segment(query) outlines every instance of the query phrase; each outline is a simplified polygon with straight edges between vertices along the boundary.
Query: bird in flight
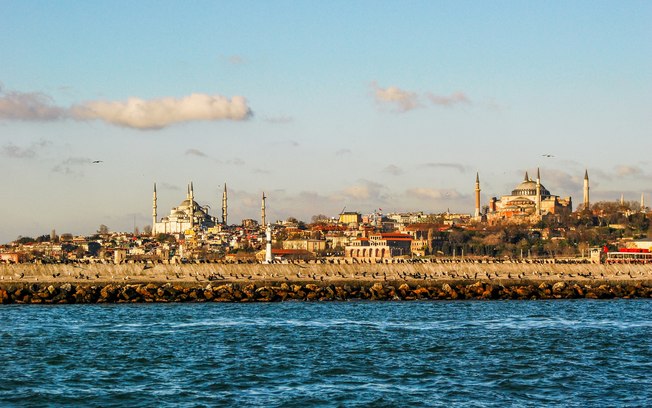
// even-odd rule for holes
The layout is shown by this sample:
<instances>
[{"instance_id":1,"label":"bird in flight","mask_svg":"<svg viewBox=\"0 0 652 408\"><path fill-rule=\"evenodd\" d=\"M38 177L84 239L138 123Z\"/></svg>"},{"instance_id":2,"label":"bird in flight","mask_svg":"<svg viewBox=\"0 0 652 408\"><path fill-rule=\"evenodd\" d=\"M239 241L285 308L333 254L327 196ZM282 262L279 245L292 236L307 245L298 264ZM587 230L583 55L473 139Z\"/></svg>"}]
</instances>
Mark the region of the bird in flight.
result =
<instances>
[{"instance_id":1,"label":"bird in flight","mask_svg":"<svg viewBox=\"0 0 652 408\"><path fill-rule=\"evenodd\" d=\"M545 157L550 158L556 157L554 155L550 154L544 154L541 156Z\"/></svg>"},{"instance_id":2,"label":"bird in flight","mask_svg":"<svg viewBox=\"0 0 652 408\"><path fill-rule=\"evenodd\" d=\"M93 163L91 164L96 164L104 162L101 160L95 160L91 162Z\"/></svg>"}]
</instances>

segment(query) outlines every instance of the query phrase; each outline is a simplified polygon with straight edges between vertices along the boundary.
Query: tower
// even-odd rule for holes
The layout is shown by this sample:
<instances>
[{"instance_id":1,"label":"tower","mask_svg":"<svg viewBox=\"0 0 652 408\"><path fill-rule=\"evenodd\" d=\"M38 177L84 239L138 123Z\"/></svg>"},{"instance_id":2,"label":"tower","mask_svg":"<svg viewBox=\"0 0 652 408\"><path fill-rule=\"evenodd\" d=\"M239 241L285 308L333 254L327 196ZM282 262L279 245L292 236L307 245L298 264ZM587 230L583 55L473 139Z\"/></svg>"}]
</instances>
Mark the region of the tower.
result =
<instances>
[{"instance_id":1,"label":"tower","mask_svg":"<svg viewBox=\"0 0 652 408\"><path fill-rule=\"evenodd\" d=\"M228 225L227 220L227 186L225 181L224 187L222 201L222 218L224 226Z\"/></svg>"},{"instance_id":2,"label":"tower","mask_svg":"<svg viewBox=\"0 0 652 408\"><path fill-rule=\"evenodd\" d=\"M192 181L191 180L189 187L189 207L190 227L194 229L194 190Z\"/></svg>"},{"instance_id":3,"label":"tower","mask_svg":"<svg viewBox=\"0 0 652 408\"><path fill-rule=\"evenodd\" d=\"M590 200L589 189L590 189L589 185L589 181L588 170L585 170L584 182L583 191L583 205L585 210L588 210L590 206Z\"/></svg>"},{"instance_id":4,"label":"tower","mask_svg":"<svg viewBox=\"0 0 652 408\"><path fill-rule=\"evenodd\" d=\"M640 208L641 212L644 212L645 210L645 193L642 193L641 196Z\"/></svg>"},{"instance_id":5,"label":"tower","mask_svg":"<svg viewBox=\"0 0 652 408\"><path fill-rule=\"evenodd\" d=\"M537 169L536 192L536 214L537 216L541 216L541 189L540 172L538 167Z\"/></svg>"},{"instance_id":6,"label":"tower","mask_svg":"<svg viewBox=\"0 0 652 408\"><path fill-rule=\"evenodd\" d=\"M268 263L266 264L272 263L273 259L272 254L272 234L271 225L266 226L266 242L265 263Z\"/></svg>"},{"instance_id":7,"label":"tower","mask_svg":"<svg viewBox=\"0 0 652 408\"><path fill-rule=\"evenodd\" d=\"M155 230L157 218L157 198L156 183L154 183L153 196L153 207L152 218L152 231L153 235L156 231Z\"/></svg>"},{"instance_id":8,"label":"tower","mask_svg":"<svg viewBox=\"0 0 652 408\"><path fill-rule=\"evenodd\" d=\"M480 194L481 190L480 188L479 173L476 173L475 192L475 211L474 215L475 219L480 217Z\"/></svg>"},{"instance_id":9,"label":"tower","mask_svg":"<svg viewBox=\"0 0 652 408\"><path fill-rule=\"evenodd\" d=\"M261 215L261 225L264 227L266 224L266 202L265 204L266 197L264 191L262 195Z\"/></svg>"}]
</instances>

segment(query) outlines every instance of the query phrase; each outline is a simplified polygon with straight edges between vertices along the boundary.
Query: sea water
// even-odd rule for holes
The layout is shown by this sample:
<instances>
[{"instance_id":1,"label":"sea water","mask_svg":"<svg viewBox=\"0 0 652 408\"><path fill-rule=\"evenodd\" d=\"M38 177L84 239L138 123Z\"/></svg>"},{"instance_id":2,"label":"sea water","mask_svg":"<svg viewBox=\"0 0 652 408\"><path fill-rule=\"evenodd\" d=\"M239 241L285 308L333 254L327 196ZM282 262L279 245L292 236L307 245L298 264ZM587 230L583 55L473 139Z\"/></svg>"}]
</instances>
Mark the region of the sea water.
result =
<instances>
[{"instance_id":1,"label":"sea water","mask_svg":"<svg viewBox=\"0 0 652 408\"><path fill-rule=\"evenodd\" d=\"M561 300L551 301L360 302L245 304L162 304L116 305L0 306L0 406L94 406L98 407L257 406L300 407L323 406L468 406L491 407L518 406L652 406L652 302L644 300Z\"/></svg>"}]
</instances>

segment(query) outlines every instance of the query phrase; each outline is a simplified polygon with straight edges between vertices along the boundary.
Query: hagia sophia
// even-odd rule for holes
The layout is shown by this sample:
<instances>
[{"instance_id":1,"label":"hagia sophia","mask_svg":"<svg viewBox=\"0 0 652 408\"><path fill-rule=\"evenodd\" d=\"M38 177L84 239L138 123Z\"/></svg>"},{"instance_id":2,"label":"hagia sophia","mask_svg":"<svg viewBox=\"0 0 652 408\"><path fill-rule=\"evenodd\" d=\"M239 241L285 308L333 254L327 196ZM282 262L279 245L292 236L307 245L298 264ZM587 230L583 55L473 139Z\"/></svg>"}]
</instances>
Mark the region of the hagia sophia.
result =
<instances>
[{"instance_id":1,"label":"hagia sophia","mask_svg":"<svg viewBox=\"0 0 652 408\"><path fill-rule=\"evenodd\" d=\"M485 220L490 223L504 222L521 223L529 223L536 222L544 216L552 214L561 215L569 215L572 211L572 197L561 197L552 194L541 183L540 172L537 168L536 180L532 180L526 171L523 181L516 186L509 195L505 195L500 198L492 197L489 201L487 214L481 214L480 199L480 185L479 174L476 174L475 193L475 210L474 219L479 220ZM588 171L585 171L583 205L586 209L589 205L589 184Z\"/></svg>"}]
</instances>

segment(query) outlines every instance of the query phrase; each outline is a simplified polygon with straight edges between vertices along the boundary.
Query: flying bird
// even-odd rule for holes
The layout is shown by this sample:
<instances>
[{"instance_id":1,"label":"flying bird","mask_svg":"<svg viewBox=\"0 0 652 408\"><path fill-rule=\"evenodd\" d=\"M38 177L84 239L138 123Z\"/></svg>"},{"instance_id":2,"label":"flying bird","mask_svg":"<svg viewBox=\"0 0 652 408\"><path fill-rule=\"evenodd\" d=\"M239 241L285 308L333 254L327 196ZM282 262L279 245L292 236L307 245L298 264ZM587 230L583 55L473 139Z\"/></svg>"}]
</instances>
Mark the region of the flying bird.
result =
<instances>
[{"instance_id":1,"label":"flying bird","mask_svg":"<svg viewBox=\"0 0 652 408\"><path fill-rule=\"evenodd\" d=\"M91 164L96 164L104 162L101 160L95 160L91 162L93 163Z\"/></svg>"},{"instance_id":2,"label":"flying bird","mask_svg":"<svg viewBox=\"0 0 652 408\"><path fill-rule=\"evenodd\" d=\"M550 154L544 154L541 156L545 157L550 158L556 157L554 155Z\"/></svg>"}]
</instances>

